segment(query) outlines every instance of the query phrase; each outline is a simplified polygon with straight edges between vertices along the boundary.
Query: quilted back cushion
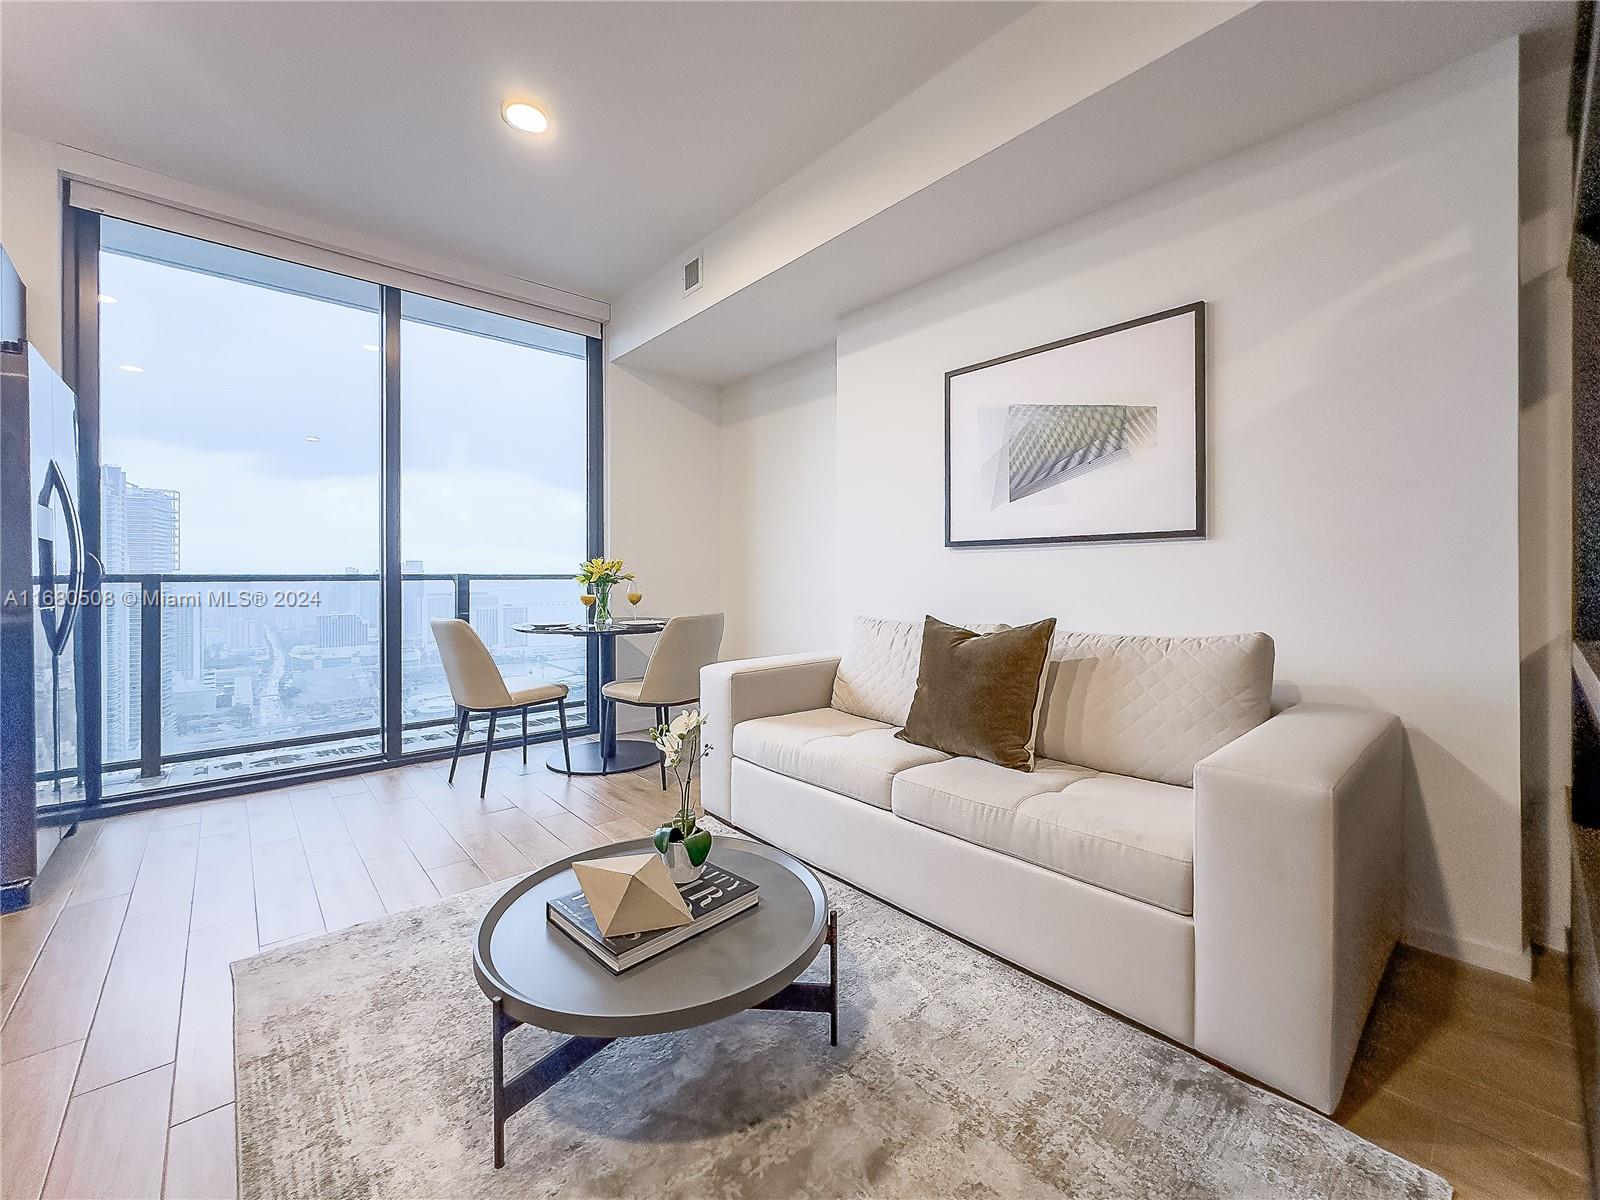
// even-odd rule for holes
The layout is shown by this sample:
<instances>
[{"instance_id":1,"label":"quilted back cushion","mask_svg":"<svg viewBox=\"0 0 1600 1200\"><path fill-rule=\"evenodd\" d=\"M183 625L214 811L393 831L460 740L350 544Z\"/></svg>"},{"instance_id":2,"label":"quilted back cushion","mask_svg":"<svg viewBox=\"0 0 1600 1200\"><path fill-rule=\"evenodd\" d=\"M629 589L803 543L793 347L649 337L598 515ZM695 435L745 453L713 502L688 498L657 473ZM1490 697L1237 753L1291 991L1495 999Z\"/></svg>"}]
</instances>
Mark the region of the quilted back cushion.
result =
<instances>
[{"instance_id":1,"label":"quilted back cushion","mask_svg":"<svg viewBox=\"0 0 1600 1200\"><path fill-rule=\"evenodd\" d=\"M905 621L857 616L836 673L831 706L844 712L903 728L916 690L921 651L923 621ZM966 626L976 632L986 633L1009 628L1001 623Z\"/></svg>"},{"instance_id":2,"label":"quilted back cushion","mask_svg":"<svg viewBox=\"0 0 1600 1200\"><path fill-rule=\"evenodd\" d=\"M851 714L903 727L914 695L920 659L922 623L866 617L857 617L836 673L831 707Z\"/></svg>"},{"instance_id":3,"label":"quilted back cushion","mask_svg":"<svg viewBox=\"0 0 1600 1200\"><path fill-rule=\"evenodd\" d=\"M1195 763L1265 720L1269 714L1274 658L1274 643L1266 634L1183 638L1065 633L1058 633L1052 645L1037 750L1043 756L1093 769L1192 787Z\"/></svg>"}]
</instances>

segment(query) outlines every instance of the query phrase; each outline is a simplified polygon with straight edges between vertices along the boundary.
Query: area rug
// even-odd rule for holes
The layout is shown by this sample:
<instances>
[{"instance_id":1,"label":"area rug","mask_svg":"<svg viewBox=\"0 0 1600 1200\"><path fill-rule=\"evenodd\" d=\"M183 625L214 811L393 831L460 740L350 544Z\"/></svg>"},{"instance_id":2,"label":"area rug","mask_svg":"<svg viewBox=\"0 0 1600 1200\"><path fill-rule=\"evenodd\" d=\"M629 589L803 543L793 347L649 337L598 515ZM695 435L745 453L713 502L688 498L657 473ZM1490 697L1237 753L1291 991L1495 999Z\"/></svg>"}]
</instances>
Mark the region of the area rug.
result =
<instances>
[{"instance_id":1,"label":"area rug","mask_svg":"<svg viewBox=\"0 0 1600 1200\"><path fill-rule=\"evenodd\" d=\"M840 927L840 1045L829 1047L824 1016L754 1011L691 1031L615 1042L508 1122L506 1168L491 1167L490 1010L472 975L470 943L478 918L507 885L496 885L239 962L234 966L240 1197L253 1198L502 1197L976 1197L999 1196L1292 1198L1449 1197L1445 1181L1290 1101L1269 1094L837 881L827 882ZM556 1044L558 1036L524 1027L508 1037L508 1076Z\"/></svg>"}]
</instances>

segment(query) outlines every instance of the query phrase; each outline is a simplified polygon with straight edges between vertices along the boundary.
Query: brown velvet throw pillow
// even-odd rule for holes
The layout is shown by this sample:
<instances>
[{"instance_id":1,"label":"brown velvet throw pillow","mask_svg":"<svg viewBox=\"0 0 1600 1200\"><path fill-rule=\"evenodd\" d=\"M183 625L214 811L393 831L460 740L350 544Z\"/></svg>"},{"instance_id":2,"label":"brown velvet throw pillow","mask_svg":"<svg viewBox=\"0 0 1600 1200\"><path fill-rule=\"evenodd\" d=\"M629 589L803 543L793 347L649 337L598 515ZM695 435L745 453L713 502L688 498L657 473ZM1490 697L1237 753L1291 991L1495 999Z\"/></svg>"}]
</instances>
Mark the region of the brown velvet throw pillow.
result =
<instances>
[{"instance_id":1,"label":"brown velvet throw pillow","mask_svg":"<svg viewBox=\"0 0 1600 1200\"><path fill-rule=\"evenodd\" d=\"M980 758L1010 768L1027 771L1033 770L1033 745L1048 654L1056 622L1053 617L1031 625L984 634L925 617L918 680L905 727L896 737L952 755Z\"/></svg>"}]
</instances>

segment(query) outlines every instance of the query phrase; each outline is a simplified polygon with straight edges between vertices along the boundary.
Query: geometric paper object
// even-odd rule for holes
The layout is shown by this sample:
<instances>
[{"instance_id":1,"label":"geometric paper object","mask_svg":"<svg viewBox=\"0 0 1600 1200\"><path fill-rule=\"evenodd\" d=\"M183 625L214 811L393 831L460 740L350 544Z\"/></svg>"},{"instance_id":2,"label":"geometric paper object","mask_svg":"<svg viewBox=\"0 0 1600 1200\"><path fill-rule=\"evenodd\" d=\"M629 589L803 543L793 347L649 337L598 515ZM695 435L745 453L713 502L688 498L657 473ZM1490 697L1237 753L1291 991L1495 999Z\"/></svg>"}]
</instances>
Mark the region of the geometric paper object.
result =
<instances>
[{"instance_id":1,"label":"geometric paper object","mask_svg":"<svg viewBox=\"0 0 1600 1200\"><path fill-rule=\"evenodd\" d=\"M692 918L660 855L651 852L572 863L572 868L603 936L617 937L688 924Z\"/></svg>"},{"instance_id":2,"label":"geometric paper object","mask_svg":"<svg viewBox=\"0 0 1600 1200\"><path fill-rule=\"evenodd\" d=\"M1127 457L1132 449L1155 441L1157 407L1110 404L1014 404L1007 406L1004 448L1007 458L1009 499L1012 503L1068 479Z\"/></svg>"}]
</instances>

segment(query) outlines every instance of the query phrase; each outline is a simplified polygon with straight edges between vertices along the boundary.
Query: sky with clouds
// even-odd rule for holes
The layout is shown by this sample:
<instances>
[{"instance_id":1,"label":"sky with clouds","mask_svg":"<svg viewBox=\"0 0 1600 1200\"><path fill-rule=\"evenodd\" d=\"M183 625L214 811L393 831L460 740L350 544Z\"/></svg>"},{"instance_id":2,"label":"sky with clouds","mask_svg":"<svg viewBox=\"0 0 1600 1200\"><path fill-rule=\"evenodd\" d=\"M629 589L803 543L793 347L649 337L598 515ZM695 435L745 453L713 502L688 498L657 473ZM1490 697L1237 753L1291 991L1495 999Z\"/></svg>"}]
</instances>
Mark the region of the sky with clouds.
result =
<instances>
[{"instance_id":1,"label":"sky with clouds","mask_svg":"<svg viewBox=\"0 0 1600 1200\"><path fill-rule=\"evenodd\" d=\"M131 484L175 490L181 494L181 570L190 573L299 573L377 570L380 554L380 327L375 286L370 310L109 252L101 259L102 316L102 462L123 467ZM402 557L435 572L569 572L584 555L584 360L419 321L402 321Z\"/></svg>"}]
</instances>

